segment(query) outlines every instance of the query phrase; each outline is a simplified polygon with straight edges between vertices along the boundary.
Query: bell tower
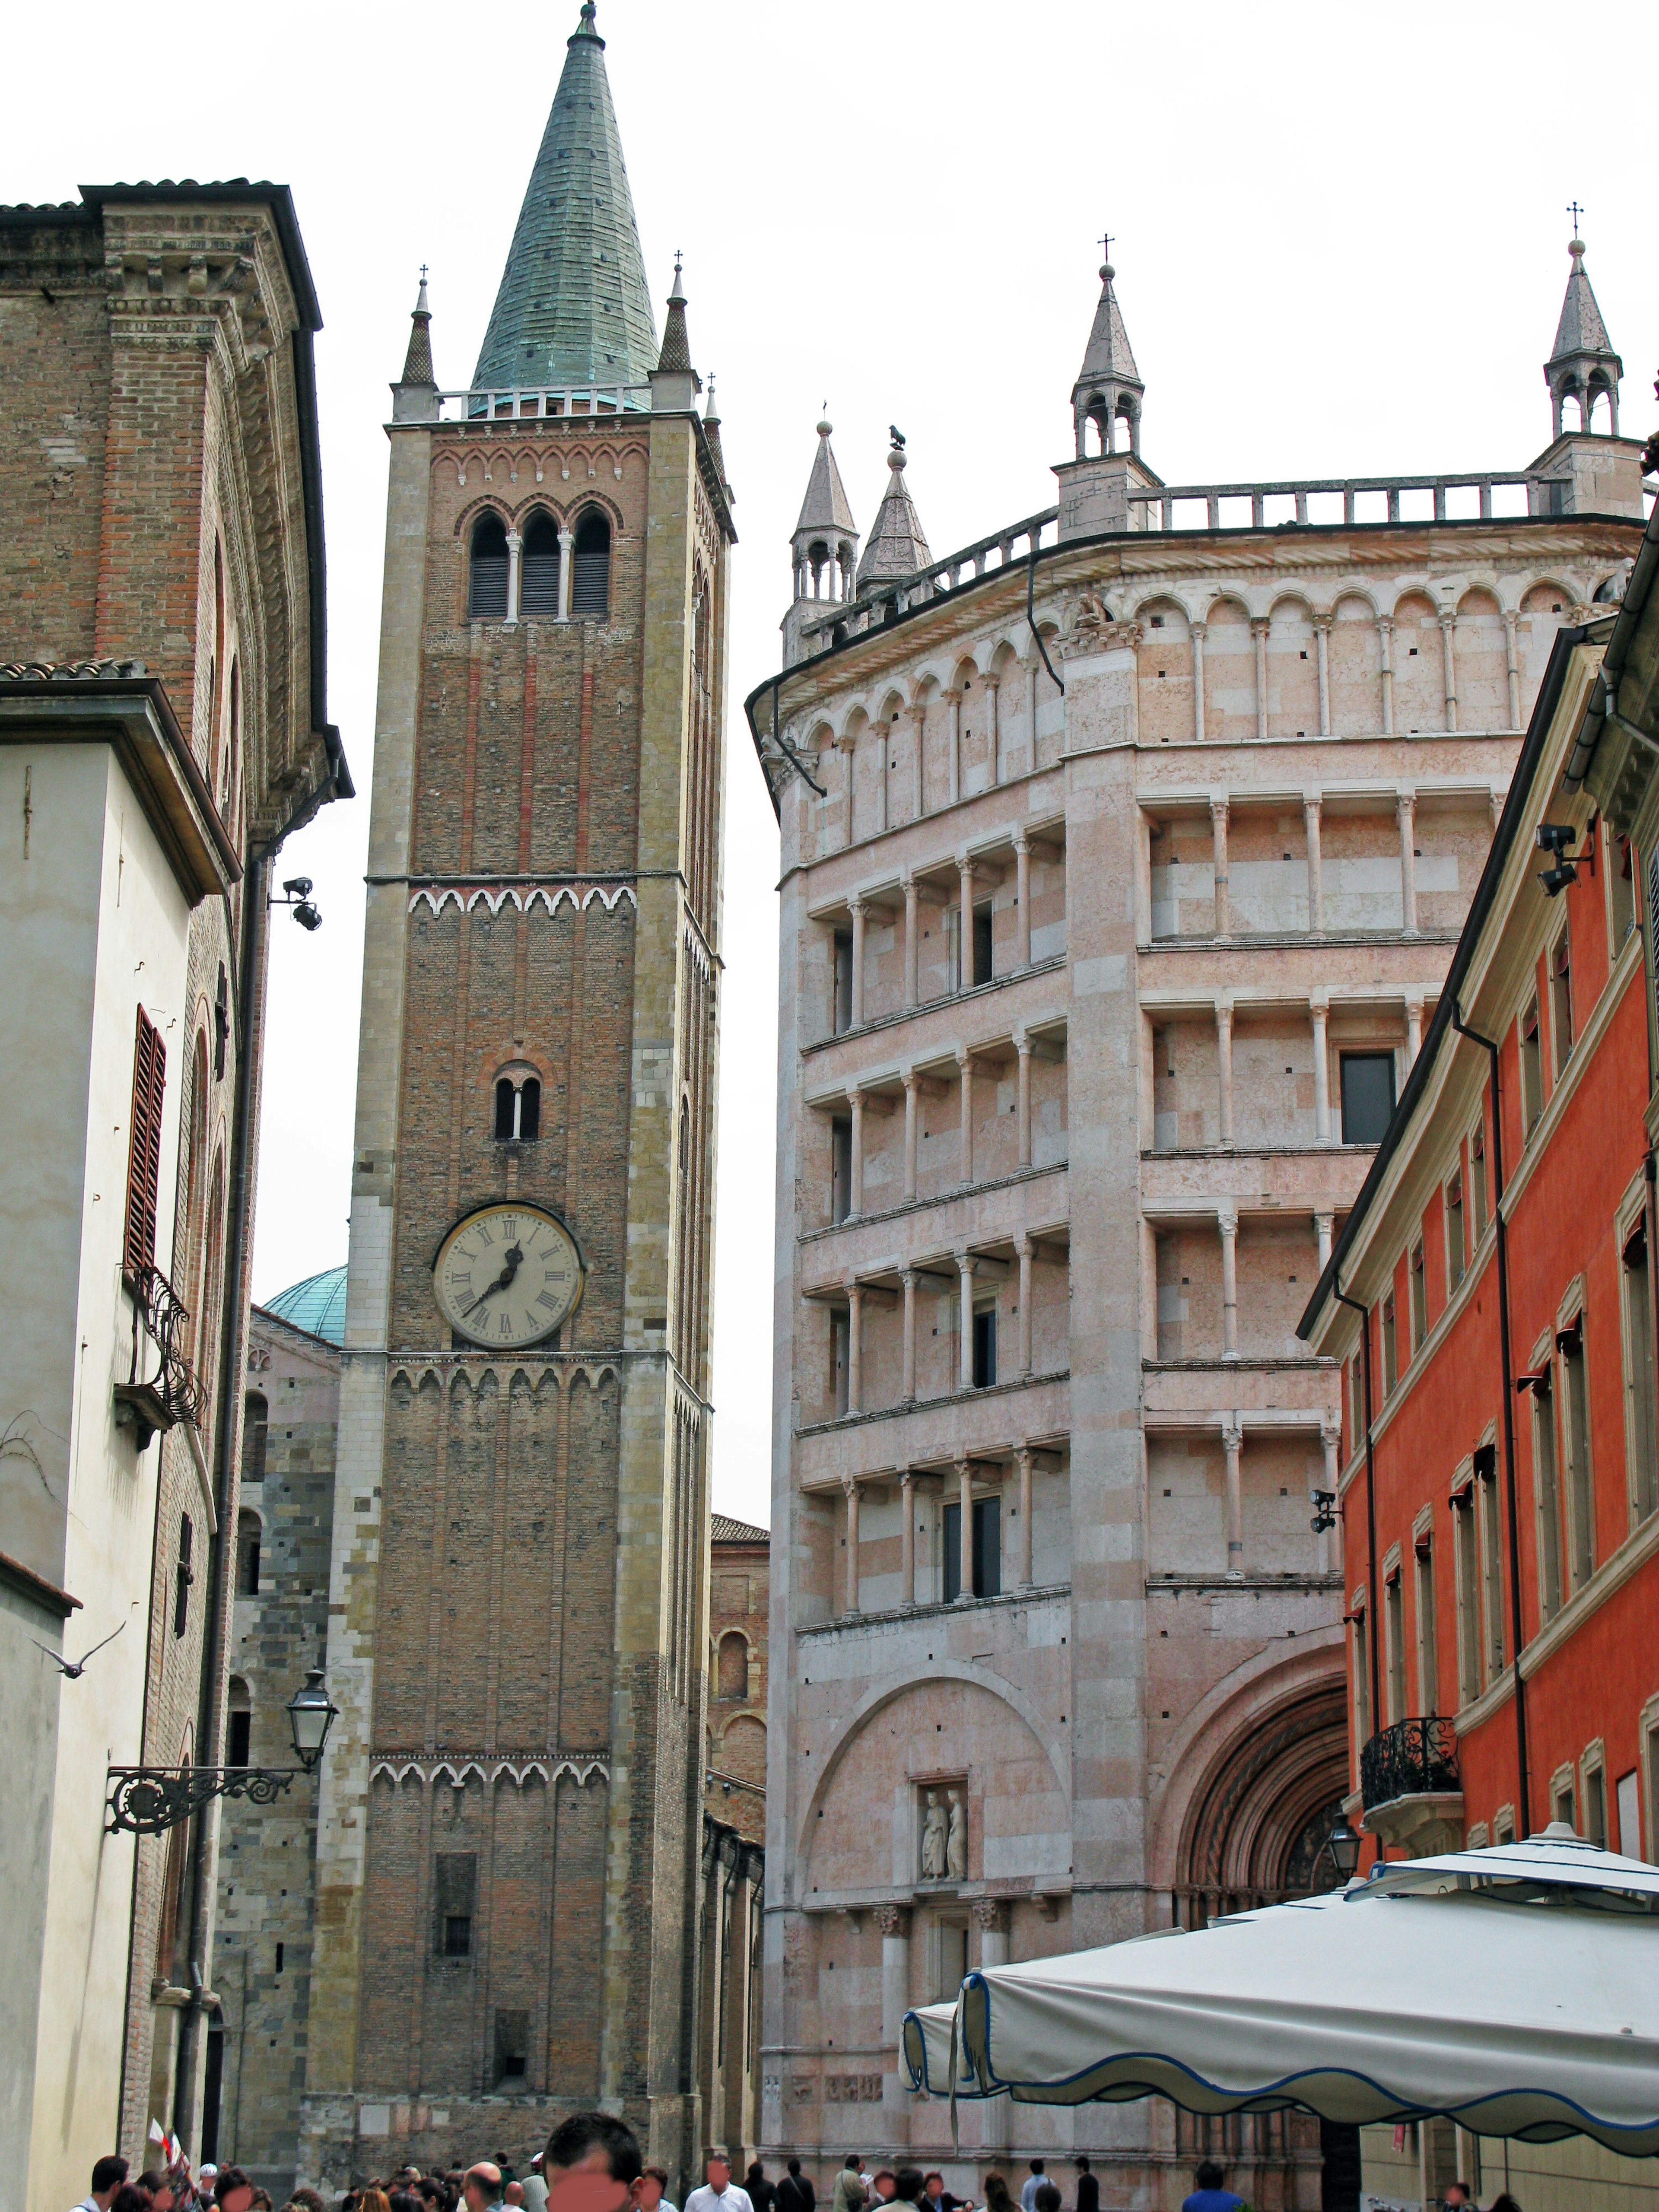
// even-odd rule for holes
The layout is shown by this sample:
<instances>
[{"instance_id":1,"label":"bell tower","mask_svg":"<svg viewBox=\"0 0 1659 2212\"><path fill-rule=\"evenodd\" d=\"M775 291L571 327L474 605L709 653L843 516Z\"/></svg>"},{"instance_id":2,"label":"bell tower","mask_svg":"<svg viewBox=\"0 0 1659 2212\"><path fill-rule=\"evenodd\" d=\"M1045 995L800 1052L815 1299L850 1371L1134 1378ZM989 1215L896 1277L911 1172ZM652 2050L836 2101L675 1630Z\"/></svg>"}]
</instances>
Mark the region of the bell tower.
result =
<instances>
[{"instance_id":1,"label":"bell tower","mask_svg":"<svg viewBox=\"0 0 1659 2212\"><path fill-rule=\"evenodd\" d=\"M329 1607L329 1679L341 1709L319 1789L316 1925L300 2171L331 2186L384 2163L388 2110L418 2166L450 2166L496 2143L537 2143L579 2106L617 2112L678 2179L698 2148L694 2039L707 1632L710 1327L731 501L713 406L702 416L678 269L659 347L592 0L580 9L471 386L444 392L432 356L446 343L422 284L392 415L348 1291Z\"/></svg>"},{"instance_id":2,"label":"bell tower","mask_svg":"<svg viewBox=\"0 0 1659 2212\"><path fill-rule=\"evenodd\" d=\"M1577 233L1575 205L1575 234L1569 243L1570 272L1553 344L1543 372L1552 402L1553 442L1528 471L1529 512L1544 516L1591 513L1643 516L1641 442L1619 437L1619 398L1623 362L1613 347L1585 267L1585 245ZM1604 408L1603 428L1596 428L1597 407Z\"/></svg>"}]
</instances>

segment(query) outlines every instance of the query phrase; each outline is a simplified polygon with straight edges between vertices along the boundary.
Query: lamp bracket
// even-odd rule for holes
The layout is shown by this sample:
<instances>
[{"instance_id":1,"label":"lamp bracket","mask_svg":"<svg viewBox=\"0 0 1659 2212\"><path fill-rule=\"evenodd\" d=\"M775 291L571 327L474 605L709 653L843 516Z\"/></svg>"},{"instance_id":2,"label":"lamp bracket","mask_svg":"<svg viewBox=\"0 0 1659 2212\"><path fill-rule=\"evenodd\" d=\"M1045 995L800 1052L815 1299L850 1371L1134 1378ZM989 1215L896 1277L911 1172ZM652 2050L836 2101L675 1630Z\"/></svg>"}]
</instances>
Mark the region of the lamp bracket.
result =
<instances>
[{"instance_id":1,"label":"lamp bracket","mask_svg":"<svg viewBox=\"0 0 1659 2212\"><path fill-rule=\"evenodd\" d=\"M109 1767L106 1833L161 1834L186 1820L216 1797L245 1797L254 1805L269 1805L288 1791L296 1776L310 1771L302 1767L286 1768Z\"/></svg>"}]
</instances>

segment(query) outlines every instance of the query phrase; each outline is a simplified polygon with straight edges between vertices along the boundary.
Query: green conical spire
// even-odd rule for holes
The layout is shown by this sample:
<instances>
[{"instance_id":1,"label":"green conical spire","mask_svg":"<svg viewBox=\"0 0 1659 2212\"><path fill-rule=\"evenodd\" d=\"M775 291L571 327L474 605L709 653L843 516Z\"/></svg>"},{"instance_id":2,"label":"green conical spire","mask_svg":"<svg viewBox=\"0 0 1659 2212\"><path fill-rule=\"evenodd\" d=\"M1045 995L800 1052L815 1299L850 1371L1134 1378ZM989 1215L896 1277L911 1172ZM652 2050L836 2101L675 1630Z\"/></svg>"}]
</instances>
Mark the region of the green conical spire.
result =
<instances>
[{"instance_id":1,"label":"green conical spire","mask_svg":"<svg viewBox=\"0 0 1659 2212\"><path fill-rule=\"evenodd\" d=\"M532 173L473 380L474 388L643 385L658 362L658 343L623 158L592 0L584 0Z\"/></svg>"}]
</instances>

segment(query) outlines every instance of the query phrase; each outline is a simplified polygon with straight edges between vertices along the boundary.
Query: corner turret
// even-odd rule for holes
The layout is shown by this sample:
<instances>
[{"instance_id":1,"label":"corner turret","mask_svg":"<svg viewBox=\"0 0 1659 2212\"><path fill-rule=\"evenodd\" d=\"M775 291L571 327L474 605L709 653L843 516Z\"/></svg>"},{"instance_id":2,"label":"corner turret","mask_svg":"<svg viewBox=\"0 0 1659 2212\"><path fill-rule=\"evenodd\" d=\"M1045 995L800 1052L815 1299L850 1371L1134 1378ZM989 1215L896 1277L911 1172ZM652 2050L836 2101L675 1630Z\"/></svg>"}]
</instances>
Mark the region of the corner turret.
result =
<instances>
[{"instance_id":1,"label":"corner turret","mask_svg":"<svg viewBox=\"0 0 1659 2212\"><path fill-rule=\"evenodd\" d=\"M416 307L412 312L410 331L402 377L392 386L394 422L423 421L434 422L440 418L439 397L434 368L430 338L430 321L426 269L422 265Z\"/></svg>"},{"instance_id":2,"label":"corner turret","mask_svg":"<svg viewBox=\"0 0 1659 2212\"><path fill-rule=\"evenodd\" d=\"M932 562L931 551L915 503L902 478L907 464L904 438L894 428L887 459L890 477L856 574L859 591L876 583L909 577Z\"/></svg>"},{"instance_id":3,"label":"corner turret","mask_svg":"<svg viewBox=\"0 0 1659 2212\"><path fill-rule=\"evenodd\" d=\"M1576 230L1568 247L1571 268L1552 352L1542 370L1552 399L1553 441L1528 470L1528 512L1536 516L1591 514L1643 516L1639 442L1619 436L1619 394L1623 363L1614 349L1584 265L1585 246ZM1595 408L1606 402L1606 428L1599 431L1593 428ZM1566 410L1571 403L1577 420L1570 423Z\"/></svg>"},{"instance_id":4,"label":"corner turret","mask_svg":"<svg viewBox=\"0 0 1659 2212\"><path fill-rule=\"evenodd\" d=\"M799 515L792 539L793 598L783 623L786 666L802 657L799 642L802 624L813 617L823 602L839 604L853 598L860 538L831 444L832 425L826 417L817 424L817 442Z\"/></svg>"},{"instance_id":5,"label":"corner turret","mask_svg":"<svg viewBox=\"0 0 1659 2212\"><path fill-rule=\"evenodd\" d=\"M1115 290L1115 270L1109 258L1099 268L1101 290L1080 372L1072 391L1075 459L1054 468L1059 482L1059 536L1060 540L1144 528L1146 507L1129 505L1128 490L1161 483L1140 458L1140 424L1145 391ZM1088 434L1091 425L1095 433L1092 453Z\"/></svg>"},{"instance_id":6,"label":"corner turret","mask_svg":"<svg viewBox=\"0 0 1659 2212\"><path fill-rule=\"evenodd\" d=\"M653 413L690 410L703 386L691 362L685 313L686 301L682 285L682 260L677 253L661 349L655 366L649 374Z\"/></svg>"}]
</instances>

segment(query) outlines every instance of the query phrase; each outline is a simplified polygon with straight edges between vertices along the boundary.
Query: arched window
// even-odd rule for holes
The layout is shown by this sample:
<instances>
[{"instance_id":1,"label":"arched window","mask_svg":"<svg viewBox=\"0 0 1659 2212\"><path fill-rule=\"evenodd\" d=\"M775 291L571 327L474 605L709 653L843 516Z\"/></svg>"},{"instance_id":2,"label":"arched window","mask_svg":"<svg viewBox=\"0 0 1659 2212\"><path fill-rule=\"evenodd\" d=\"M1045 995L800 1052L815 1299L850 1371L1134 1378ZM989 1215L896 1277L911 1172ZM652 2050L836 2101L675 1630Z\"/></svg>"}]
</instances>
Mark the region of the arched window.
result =
<instances>
[{"instance_id":1,"label":"arched window","mask_svg":"<svg viewBox=\"0 0 1659 2212\"><path fill-rule=\"evenodd\" d=\"M498 516L486 514L476 526L471 538L469 616L472 619L504 620L507 604L508 557L505 526Z\"/></svg>"},{"instance_id":2,"label":"arched window","mask_svg":"<svg viewBox=\"0 0 1659 2212\"><path fill-rule=\"evenodd\" d=\"M521 559L520 613L525 618L556 618L558 613L560 549L556 527L551 518L543 512L532 517L524 538Z\"/></svg>"},{"instance_id":3,"label":"arched window","mask_svg":"<svg viewBox=\"0 0 1659 2212\"><path fill-rule=\"evenodd\" d=\"M574 540L571 607L572 615L607 617L611 532L608 521L602 513L590 508L579 524Z\"/></svg>"},{"instance_id":4,"label":"arched window","mask_svg":"<svg viewBox=\"0 0 1659 2212\"><path fill-rule=\"evenodd\" d=\"M497 1142L530 1142L538 1139L540 1082L534 1075L502 1074L496 1081L495 1097L495 1138Z\"/></svg>"},{"instance_id":5,"label":"arched window","mask_svg":"<svg viewBox=\"0 0 1659 2212\"><path fill-rule=\"evenodd\" d=\"M244 1508L239 1512L237 1534L237 1590L239 1595L249 1596L258 1595L260 1586L261 1522L257 1512Z\"/></svg>"},{"instance_id":6,"label":"arched window","mask_svg":"<svg viewBox=\"0 0 1659 2212\"><path fill-rule=\"evenodd\" d=\"M264 1478L268 1437L269 1411L267 1400L260 1392L249 1392L245 1400L244 1434L241 1480L243 1484L262 1483Z\"/></svg>"},{"instance_id":7,"label":"arched window","mask_svg":"<svg viewBox=\"0 0 1659 2212\"><path fill-rule=\"evenodd\" d=\"M185 1514L181 1518L176 1566L173 1629L175 1638L181 1638L186 1634L189 1615L189 1594L194 1578L192 1567L193 1529L191 1517Z\"/></svg>"},{"instance_id":8,"label":"arched window","mask_svg":"<svg viewBox=\"0 0 1659 2212\"><path fill-rule=\"evenodd\" d=\"M740 1632L732 1631L722 1636L718 1647L717 1663L717 1697L724 1700L741 1700L748 1695L748 1646Z\"/></svg>"},{"instance_id":9,"label":"arched window","mask_svg":"<svg viewBox=\"0 0 1659 2212\"><path fill-rule=\"evenodd\" d=\"M241 1677L233 1675L228 1683L226 1763L228 1767L246 1767L251 1762L251 1700L247 1684Z\"/></svg>"}]
</instances>

